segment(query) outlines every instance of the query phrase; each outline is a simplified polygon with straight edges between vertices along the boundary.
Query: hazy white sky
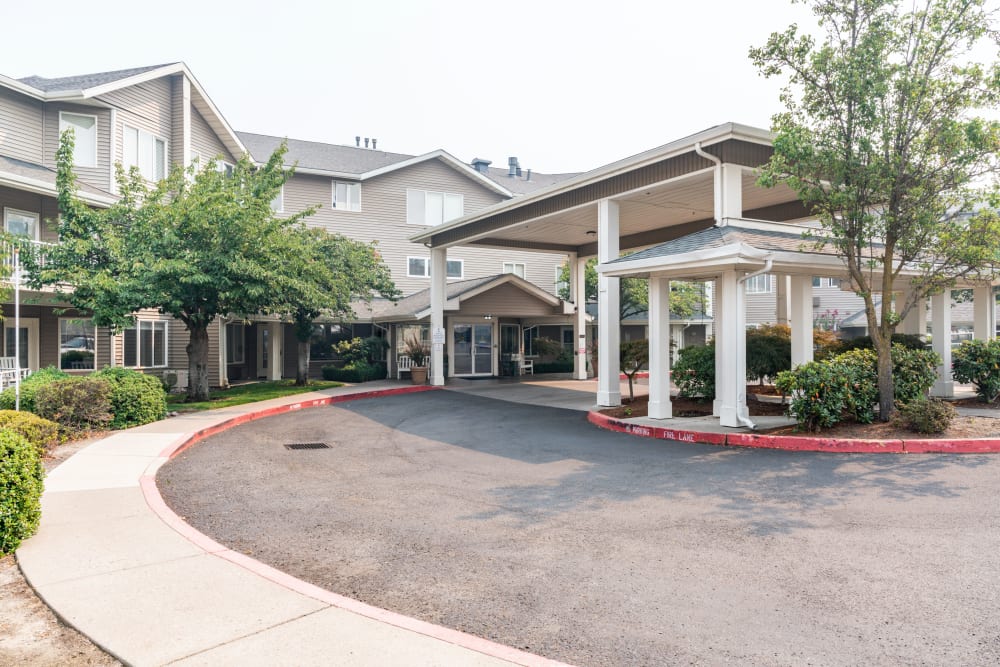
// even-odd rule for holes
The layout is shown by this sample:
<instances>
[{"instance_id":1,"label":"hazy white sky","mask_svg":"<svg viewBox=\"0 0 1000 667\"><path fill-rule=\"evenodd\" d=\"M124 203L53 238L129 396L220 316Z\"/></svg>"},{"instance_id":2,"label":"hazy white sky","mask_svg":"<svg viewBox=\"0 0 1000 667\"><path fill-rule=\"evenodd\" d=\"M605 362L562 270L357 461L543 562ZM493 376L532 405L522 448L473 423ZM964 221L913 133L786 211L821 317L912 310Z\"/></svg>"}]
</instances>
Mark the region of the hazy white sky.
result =
<instances>
[{"instance_id":1,"label":"hazy white sky","mask_svg":"<svg viewBox=\"0 0 1000 667\"><path fill-rule=\"evenodd\" d=\"M769 34L794 22L813 25L808 10L787 0L684 1L498 0L488 3L468 0L269 1L174 0L154 3L131 0L107 0L82 12L79 2L4 3L4 34L0 73L18 78L34 74L55 77L184 60L235 130L353 145L355 135L378 137L379 149L416 155L441 147L465 161L479 156L505 168L508 156L519 156L522 167L550 173L587 170L729 120L766 128L778 105L778 83L760 78L746 56L749 47L763 44Z\"/></svg>"}]
</instances>

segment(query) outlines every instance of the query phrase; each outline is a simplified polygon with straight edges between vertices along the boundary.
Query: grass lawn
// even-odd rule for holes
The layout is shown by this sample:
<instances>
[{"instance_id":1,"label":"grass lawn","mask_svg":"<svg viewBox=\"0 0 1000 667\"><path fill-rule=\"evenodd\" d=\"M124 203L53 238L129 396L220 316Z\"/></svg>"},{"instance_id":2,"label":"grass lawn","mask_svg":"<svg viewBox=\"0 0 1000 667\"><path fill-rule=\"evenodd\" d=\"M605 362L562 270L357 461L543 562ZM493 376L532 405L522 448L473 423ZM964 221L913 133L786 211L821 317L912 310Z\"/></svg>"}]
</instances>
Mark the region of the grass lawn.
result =
<instances>
[{"instance_id":1,"label":"grass lawn","mask_svg":"<svg viewBox=\"0 0 1000 667\"><path fill-rule=\"evenodd\" d=\"M182 413L221 408L313 391L335 387L342 386L340 382L314 380L304 387L295 387L292 380L261 382L239 385L228 389L214 390L210 392L209 401L186 403L184 394L174 394L167 396L168 409Z\"/></svg>"}]
</instances>

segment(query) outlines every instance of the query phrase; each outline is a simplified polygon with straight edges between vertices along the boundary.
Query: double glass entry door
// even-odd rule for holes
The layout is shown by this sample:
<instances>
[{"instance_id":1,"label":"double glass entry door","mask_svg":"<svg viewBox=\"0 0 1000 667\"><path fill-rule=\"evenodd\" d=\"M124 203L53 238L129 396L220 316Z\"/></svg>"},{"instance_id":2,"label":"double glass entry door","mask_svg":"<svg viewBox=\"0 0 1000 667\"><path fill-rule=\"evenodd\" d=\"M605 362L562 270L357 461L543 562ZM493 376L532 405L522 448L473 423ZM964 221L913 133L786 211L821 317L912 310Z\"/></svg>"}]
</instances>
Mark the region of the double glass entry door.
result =
<instances>
[{"instance_id":1,"label":"double glass entry door","mask_svg":"<svg viewBox=\"0 0 1000 667\"><path fill-rule=\"evenodd\" d=\"M492 325L488 324L455 324L453 333L454 375L491 375L493 371L492 362L493 358Z\"/></svg>"}]
</instances>

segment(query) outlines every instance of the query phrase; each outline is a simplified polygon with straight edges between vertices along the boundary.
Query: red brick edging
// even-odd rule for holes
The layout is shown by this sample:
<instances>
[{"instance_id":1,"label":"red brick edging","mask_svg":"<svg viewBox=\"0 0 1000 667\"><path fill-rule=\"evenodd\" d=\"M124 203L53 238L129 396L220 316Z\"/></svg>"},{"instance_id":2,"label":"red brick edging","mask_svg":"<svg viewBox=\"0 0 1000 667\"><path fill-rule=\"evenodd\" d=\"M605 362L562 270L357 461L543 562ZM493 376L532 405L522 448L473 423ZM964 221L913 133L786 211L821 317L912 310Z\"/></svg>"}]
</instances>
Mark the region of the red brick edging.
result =
<instances>
[{"instance_id":1,"label":"red brick edging","mask_svg":"<svg viewBox=\"0 0 1000 667\"><path fill-rule=\"evenodd\" d=\"M489 656L530 667L570 667L564 663L539 656L452 629L436 625L360 602L331 592L296 578L218 543L189 525L166 505L156 486L155 475L161 465L199 441L238 425L258 419L311 407L317 407L355 400L438 390L438 386L412 386L327 397L268 408L240 415L178 439L160 453L161 461L151 466L140 479L140 487L148 505L161 520L191 542L205 551L241 567L265 579L298 593L350 612Z\"/></svg>"},{"instance_id":2,"label":"red brick edging","mask_svg":"<svg viewBox=\"0 0 1000 667\"><path fill-rule=\"evenodd\" d=\"M649 438L718 445L800 451L847 453L1000 453L1000 439L972 439L950 440L920 439L891 440L841 439L821 437L758 434L752 433L715 433L684 430L666 427L642 425L621 420L591 410L588 414L588 422L604 429Z\"/></svg>"}]
</instances>

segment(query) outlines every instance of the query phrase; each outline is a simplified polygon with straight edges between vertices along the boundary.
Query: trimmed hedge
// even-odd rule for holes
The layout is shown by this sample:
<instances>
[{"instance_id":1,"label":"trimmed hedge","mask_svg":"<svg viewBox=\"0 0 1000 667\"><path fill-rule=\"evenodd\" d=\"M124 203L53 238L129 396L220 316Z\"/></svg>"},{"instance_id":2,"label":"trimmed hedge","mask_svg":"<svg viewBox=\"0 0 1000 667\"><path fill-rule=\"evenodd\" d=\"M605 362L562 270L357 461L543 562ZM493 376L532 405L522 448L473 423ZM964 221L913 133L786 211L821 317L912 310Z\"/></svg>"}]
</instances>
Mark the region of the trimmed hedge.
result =
<instances>
[{"instance_id":1,"label":"trimmed hedge","mask_svg":"<svg viewBox=\"0 0 1000 667\"><path fill-rule=\"evenodd\" d=\"M107 379L93 377L70 377L45 384L38 389L35 395L36 413L40 416L51 420L72 431L83 431L107 428L112 419L111 408L112 385Z\"/></svg>"},{"instance_id":2,"label":"trimmed hedge","mask_svg":"<svg viewBox=\"0 0 1000 667\"><path fill-rule=\"evenodd\" d=\"M908 334L896 333L892 335L891 341L893 346L898 344L910 349L917 350L924 350L928 348L928 344L921 336L914 334ZM840 343L840 352L844 352L857 349L875 349L871 336L863 336L861 337L845 340Z\"/></svg>"},{"instance_id":3,"label":"trimmed hedge","mask_svg":"<svg viewBox=\"0 0 1000 667\"><path fill-rule=\"evenodd\" d=\"M383 379L387 377L387 365L381 361L373 365L369 365L364 363L357 363L340 368L330 365L321 367L323 380L357 383Z\"/></svg>"},{"instance_id":4,"label":"trimmed hedge","mask_svg":"<svg viewBox=\"0 0 1000 667\"><path fill-rule=\"evenodd\" d=\"M538 374L543 373L569 373L574 371L574 361L560 361L556 361L539 363L539 362L534 363L533 367L534 373Z\"/></svg>"},{"instance_id":5,"label":"trimmed hedge","mask_svg":"<svg viewBox=\"0 0 1000 667\"><path fill-rule=\"evenodd\" d=\"M41 514L40 498L43 490L43 471L38 448L21 435L9 429L0 429L0 556L14 552L23 540L34 534L37 530Z\"/></svg>"},{"instance_id":6,"label":"trimmed hedge","mask_svg":"<svg viewBox=\"0 0 1000 667\"><path fill-rule=\"evenodd\" d=\"M40 455L43 456L65 440L62 430L58 424L28 412L19 412L11 410L0 410L0 429L12 431L24 437L38 448Z\"/></svg>"},{"instance_id":7,"label":"trimmed hedge","mask_svg":"<svg viewBox=\"0 0 1000 667\"><path fill-rule=\"evenodd\" d=\"M922 398L899 408L898 419L907 429L924 434L937 434L945 432L957 415L955 408L945 401L935 399Z\"/></svg>"},{"instance_id":8,"label":"trimmed hedge","mask_svg":"<svg viewBox=\"0 0 1000 667\"><path fill-rule=\"evenodd\" d=\"M157 377L129 369L117 367L107 367L90 376L108 381L111 386L110 403L113 416L110 425L112 429L123 429L160 420L166 416L166 394L161 381Z\"/></svg>"},{"instance_id":9,"label":"trimmed hedge","mask_svg":"<svg viewBox=\"0 0 1000 667\"><path fill-rule=\"evenodd\" d=\"M71 377L68 373L51 366L34 372L22 381L20 387L20 410L36 413L35 406L35 394L40 387L57 380ZM16 405L15 388L10 387L0 392L0 410L14 410Z\"/></svg>"},{"instance_id":10,"label":"trimmed hedge","mask_svg":"<svg viewBox=\"0 0 1000 667\"><path fill-rule=\"evenodd\" d=\"M690 398L701 398L709 400L715 399L715 363L714 342L707 345L690 346L682 348L678 353L678 357L672 369L672 380L678 387L680 391L680 396Z\"/></svg>"}]
</instances>

